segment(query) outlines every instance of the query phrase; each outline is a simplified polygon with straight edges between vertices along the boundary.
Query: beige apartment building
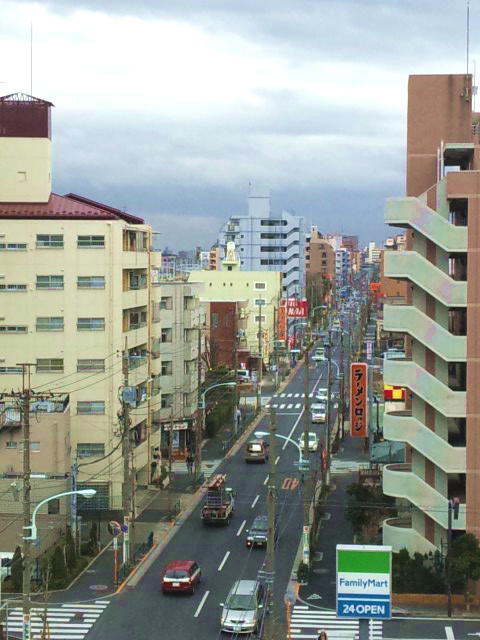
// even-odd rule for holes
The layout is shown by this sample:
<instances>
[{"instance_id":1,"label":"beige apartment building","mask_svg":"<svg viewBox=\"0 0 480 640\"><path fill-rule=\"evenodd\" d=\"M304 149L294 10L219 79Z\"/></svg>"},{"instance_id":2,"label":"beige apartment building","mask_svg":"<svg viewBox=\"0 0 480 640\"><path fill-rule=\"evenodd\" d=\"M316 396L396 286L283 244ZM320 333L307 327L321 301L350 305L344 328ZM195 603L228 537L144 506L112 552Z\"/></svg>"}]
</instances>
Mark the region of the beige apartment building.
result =
<instances>
[{"instance_id":1,"label":"beige apartment building","mask_svg":"<svg viewBox=\"0 0 480 640\"><path fill-rule=\"evenodd\" d=\"M51 103L20 94L0 98L0 181L0 391L20 390L22 382L21 369L17 363L27 360L33 363L31 387L36 391L68 394L70 406L69 440L72 460L78 460L78 482L96 486L97 495L94 499L99 506L120 507L123 470L121 454L120 392L124 384L136 387L136 402L130 413L130 432L137 483L148 483L154 432L159 429L158 393L161 364L158 342L160 338L159 292L153 285L150 274L160 256L152 250L152 229L136 216L73 194L61 196L51 192L50 127ZM46 455L42 471L50 472L54 460ZM49 446L46 438L40 441L40 453ZM2 438L1 460L8 445Z\"/></svg>"},{"instance_id":2,"label":"beige apartment building","mask_svg":"<svg viewBox=\"0 0 480 640\"><path fill-rule=\"evenodd\" d=\"M454 536L466 530L480 537L480 397L478 386L480 375L480 291L479 287L480 251L479 203L480 199L480 114L472 112L472 76L462 75L411 76L409 80L408 107L406 197L387 200L385 221L407 231L406 250L385 252L385 275L407 282L406 304L384 306L384 327L386 331L399 332L406 336L407 359L385 361L385 383L407 388L407 411L385 413L384 434L386 438L407 443L407 459L404 465L388 465L384 468L383 487L385 493L402 499L408 506L404 518L386 520L383 527L384 542L397 550L405 546L411 551L426 552L441 548L447 539L449 500L459 499L459 517L452 520Z\"/></svg>"}]
</instances>

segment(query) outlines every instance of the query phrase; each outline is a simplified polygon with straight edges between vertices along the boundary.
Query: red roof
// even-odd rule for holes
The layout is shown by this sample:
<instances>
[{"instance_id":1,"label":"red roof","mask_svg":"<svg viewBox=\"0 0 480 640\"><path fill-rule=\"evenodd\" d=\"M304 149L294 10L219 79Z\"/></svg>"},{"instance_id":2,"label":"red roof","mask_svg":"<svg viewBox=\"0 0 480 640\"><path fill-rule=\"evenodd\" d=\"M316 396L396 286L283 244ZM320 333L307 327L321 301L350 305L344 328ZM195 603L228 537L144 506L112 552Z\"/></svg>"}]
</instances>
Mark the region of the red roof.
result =
<instances>
[{"instance_id":1,"label":"red roof","mask_svg":"<svg viewBox=\"0 0 480 640\"><path fill-rule=\"evenodd\" d=\"M21 219L30 218L53 219L75 219L98 220L116 220L120 219L132 224L145 224L143 219L120 210L71 193L63 196L52 193L47 203L8 203L0 202L0 219Z\"/></svg>"}]
</instances>

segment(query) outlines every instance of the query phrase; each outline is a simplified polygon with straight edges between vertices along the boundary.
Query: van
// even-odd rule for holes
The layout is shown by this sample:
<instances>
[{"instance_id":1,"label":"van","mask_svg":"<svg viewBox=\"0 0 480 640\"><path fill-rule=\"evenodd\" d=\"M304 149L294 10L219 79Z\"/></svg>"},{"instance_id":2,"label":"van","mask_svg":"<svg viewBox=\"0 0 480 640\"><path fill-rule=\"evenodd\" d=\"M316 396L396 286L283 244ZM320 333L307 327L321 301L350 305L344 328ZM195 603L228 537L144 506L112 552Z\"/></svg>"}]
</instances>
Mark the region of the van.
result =
<instances>
[{"instance_id":1,"label":"van","mask_svg":"<svg viewBox=\"0 0 480 640\"><path fill-rule=\"evenodd\" d=\"M221 630L225 632L235 634L240 633L249 634L254 633L259 629L264 607L265 590L259 581L253 580L237 580L232 586L225 602L219 605L223 607L221 617Z\"/></svg>"},{"instance_id":2,"label":"van","mask_svg":"<svg viewBox=\"0 0 480 640\"><path fill-rule=\"evenodd\" d=\"M246 443L245 456L245 462L261 462L265 463L268 459L268 445L266 441L262 439L256 439L250 441Z\"/></svg>"},{"instance_id":3,"label":"van","mask_svg":"<svg viewBox=\"0 0 480 640\"><path fill-rule=\"evenodd\" d=\"M244 369L238 369L236 372L237 381L241 383L242 382L249 383L251 379L250 378L250 374L248 370Z\"/></svg>"}]
</instances>

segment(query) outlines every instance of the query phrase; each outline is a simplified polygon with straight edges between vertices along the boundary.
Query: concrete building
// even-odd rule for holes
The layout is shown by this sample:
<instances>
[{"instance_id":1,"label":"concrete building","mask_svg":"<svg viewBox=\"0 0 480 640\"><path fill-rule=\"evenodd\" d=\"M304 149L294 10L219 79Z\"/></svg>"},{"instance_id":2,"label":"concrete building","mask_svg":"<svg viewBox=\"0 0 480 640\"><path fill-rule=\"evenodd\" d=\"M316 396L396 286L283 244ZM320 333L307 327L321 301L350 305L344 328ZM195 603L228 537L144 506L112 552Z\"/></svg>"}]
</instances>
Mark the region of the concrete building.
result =
<instances>
[{"instance_id":1,"label":"concrete building","mask_svg":"<svg viewBox=\"0 0 480 640\"><path fill-rule=\"evenodd\" d=\"M365 260L367 264L378 264L380 261L381 248L377 247L375 242L369 242L366 248L366 260Z\"/></svg>"},{"instance_id":2,"label":"concrete building","mask_svg":"<svg viewBox=\"0 0 480 640\"><path fill-rule=\"evenodd\" d=\"M351 264L351 259L350 252L346 248L342 247L335 251L335 281L337 287L342 287L349 283L351 278L351 273L352 269Z\"/></svg>"},{"instance_id":3,"label":"concrete building","mask_svg":"<svg viewBox=\"0 0 480 640\"><path fill-rule=\"evenodd\" d=\"M408 105L406 197L387 200L385 222L406 229L407 250L385 252L385 275L408 283L406 306L386 305L384 309L384 330L404 333L407 338L407 359L385 361L385 383L407 388L407 412L385 414L384 434L387 439L407 442L406 464L385 466L383 480L384 493L405 500L409 508L403 519L386 520L383 527L384 542L397 550L402 547L422 552L438 549L447 541L448 499L459 498L459 518L453 520L453 535L467 531L480 537L480 475L479 471L480 425L480 395L477 390L480 373L480 294L478 273L480 268L480 157L479 114L472 112L472 76L460 75L412 76L409 80Z\"/></svg>"},{"instance_id":4,"label":"concrete building","mask_svg":"<svg viewBox=\"0 0 480 640\"><path fill-rule=\"evenodd\" d=\"M224 253L228 242L235 242L240 259L240 271L270 271L283 273L283 291L285 297L304 297L305 287L305 219L285 211L274 213L271 209L269 190L250 187L247 215L233 215L221 229L217 243Z\"/></svg>"},{"instance_id":5,"label":"concrete building","mask_svg":"<svg viewBox=\"0 0 480 640\"><path fill-rule=\"evenodd\" d=\"M272 357L276 332L276 320L279 304L282 294L282 273L270 271L241 271L239 261L232 242L227 248L227 254L222 263L222 271L195 271L190 273L188 281L192 283L204 284L199 294L201 302L231 302L242 303L243 310L239 309L239 319L244 327L238 341L239 350L250 363L259 356L259 335L261 336L262 354L263 361L266 365Z\"/></svg>"},{"instance_id":6,"label":"concrete building","mask_svg":"<svg viewBox=\"0 0 480 640\"><path fill-rule=\"evenodd\" d=\"M130 430L137 481L146 485L148 481L152 436L154 429L151 388L160 374L160 357L150 357L155 340L160 338L159 312L150 275L159 254L152 251L152 229L136 216L73 194L61 196L51 192L50 119L51 103L21 94L0 98L0 186L0 390L18 390L22 383L21 368L16 364L26 360L35 363L31 383L33 389L68 394L70 405L70 443L72 460L99 462L79 469L78 483L93 485L98 491L91 505L116 507L120 505L123 470L119 445L121 436L119 392L124 382L121 366L128 361L129 385L137 387L137 405L132 409ZM48 446L47 439L40 442L41 449Z\"/></svg>"},{"instance_id":7,"label":"concrete building","mask_svg":"<svg viewBox=\"0 0 480 640\"><path fill-rule=\"evenodd\" d=\"M327 239L323 237L316 227L312 227L309 234L306 237L306 249L305 266L307 283L312 280L316 279L319 275L333 281L335 274L335 252L332 246Z\"/></svg>"},{"instance_id":8,"label":"concrete building","mask_svg":"<svg viewBox=\"0 0 480 640\"><path fill-rule=\"evenodd\" d=\"M162 457L170 457L174 459L184 459L189 449L193 449L195 445L195 436L197 425L198 383L203 381L205 367L201 365L205 341L204 337L205 315L204 309L198 298L196 287L187 283L185 279L166 280L161 278L155 279L160 289L160 312L161 334L159 345L161 361L161 374L158 380L158 387L152 391L158 395L157 410L153 423L161 425L161 435L160 444ZM170 435L173 431L171 442Z\"/></svg>"}]
</instances>

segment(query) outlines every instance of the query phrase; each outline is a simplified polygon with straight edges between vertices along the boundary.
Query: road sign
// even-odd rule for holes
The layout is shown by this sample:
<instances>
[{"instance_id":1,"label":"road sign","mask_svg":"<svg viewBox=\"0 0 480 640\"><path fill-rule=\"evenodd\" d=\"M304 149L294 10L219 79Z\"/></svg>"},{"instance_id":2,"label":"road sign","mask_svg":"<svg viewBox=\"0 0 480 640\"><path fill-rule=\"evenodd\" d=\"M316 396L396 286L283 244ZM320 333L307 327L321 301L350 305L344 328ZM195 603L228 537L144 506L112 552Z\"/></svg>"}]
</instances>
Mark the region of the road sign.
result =
<instances>
[{"instance_id":1,"label":"road sign","mask_svg":"<svg viewBox=\"0 0 480 640\"><path fill-rule=\"evenodd\" d=\"M337 586L337 616L343 618L354 618L387 619L391 617L391 547L371 545L337 545L336 550L337 574L336 580Z\"/></svg>"},{"instance_id":2,"label":"road sign","mask_svg":"<svg viewBox=\"0 0 480 640\"><path fill-rule=\"evenodd\" d=\"M303 562L308 565L310 564L310 527L311 526L307 525L303 527Z\"/></svg>"},{"instance_id":3,"label":"road sign","mask_svg":"<svg viewBox=\"0 0 480 640\"><path fill-rule=\"evenodd\" d=\"M301 471L308 471L310 468L310 461L307 459L308 460L294 461L294 466L299 467L297 468Z\"/></svg>"}]
</instances>

